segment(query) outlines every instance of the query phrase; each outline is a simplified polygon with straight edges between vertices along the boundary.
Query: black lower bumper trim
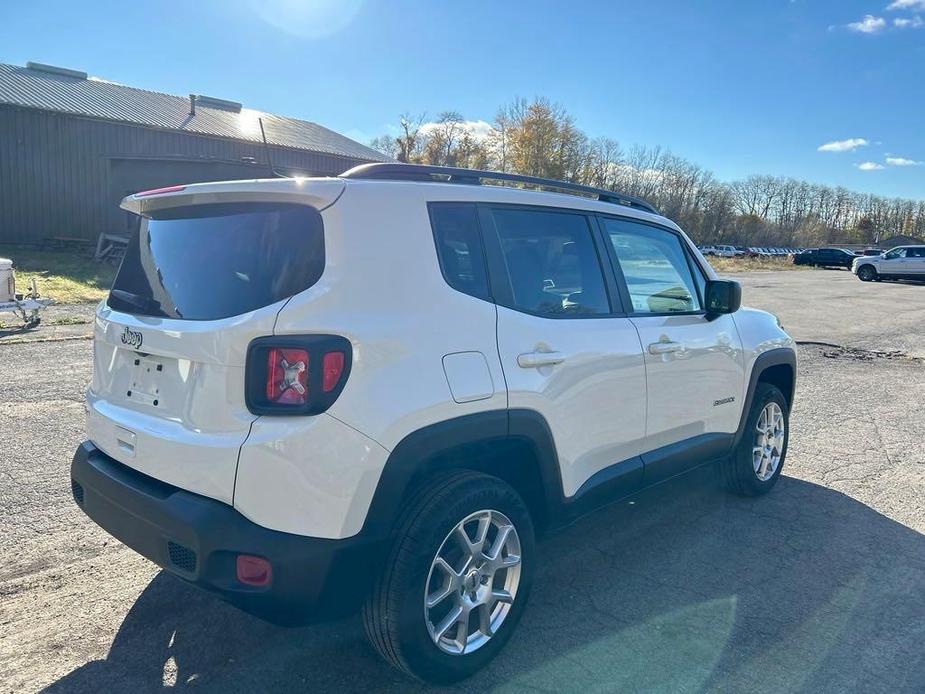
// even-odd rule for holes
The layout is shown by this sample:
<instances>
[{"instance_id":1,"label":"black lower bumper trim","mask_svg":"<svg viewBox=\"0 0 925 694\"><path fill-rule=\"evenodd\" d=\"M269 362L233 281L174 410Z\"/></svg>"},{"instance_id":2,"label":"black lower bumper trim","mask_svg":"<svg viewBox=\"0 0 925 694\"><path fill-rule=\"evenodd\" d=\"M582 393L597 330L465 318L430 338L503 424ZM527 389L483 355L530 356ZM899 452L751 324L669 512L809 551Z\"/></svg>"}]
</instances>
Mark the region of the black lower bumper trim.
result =
<instances>
[{"instance_id":1,"label":"black lower bumper trim","mask_svg":"<svg viewBox=\"0 0 925 694\"><path fill-rule=\"evenodd\" d=\"M279 624L295 624L341 616L355 610L367 593L372 577L382 561L382 542L373 542L360 535L342 540L313 538L276 531L257 525L226 504L178 488L145 475L110 458L87 441L77 449L70 468L75 501L93 521L129 547L183 579L217 593L240 608ZM273 579L268 587L254 587L238 582L236 576L236 559L239 554L257 555L271 561Z\"/></svg>"}]
</instances>

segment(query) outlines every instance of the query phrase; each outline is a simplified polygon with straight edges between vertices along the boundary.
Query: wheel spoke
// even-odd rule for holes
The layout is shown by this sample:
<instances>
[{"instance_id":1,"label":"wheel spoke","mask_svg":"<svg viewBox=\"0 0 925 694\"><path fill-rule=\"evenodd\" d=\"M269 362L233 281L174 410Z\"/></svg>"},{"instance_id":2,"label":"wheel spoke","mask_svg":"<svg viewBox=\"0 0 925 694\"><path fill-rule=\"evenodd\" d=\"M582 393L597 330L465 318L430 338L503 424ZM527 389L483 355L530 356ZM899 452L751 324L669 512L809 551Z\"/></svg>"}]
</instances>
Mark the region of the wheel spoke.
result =
<instances>
[{"instance_id":1,"label":"wheel spoke","mask_svg":"<svg viewBox=\"0 0 925 694\"><path fill-rule=\"evenodd\" d=\"M484 546L487 539L488 531L491 524L491 515L487 513L479 518L478 525L474 542L472 543L473 555L479 554L480 555L484 554Z\"/></svg>"},{"instance_id":2,"label":"wheel spoke","mask_svg":"<svg viewBox=\"0 0 925 694\"><path fill-rule=\"evenodd\" d=\"M767 470L769 462L769 456L763 452L761 462L758 473L761 478L763 479L767 473Z\"/></svg>"},{"instance_id":3,"label":"wheel spoke","mask_svg":"<svg viewBox=\"0 0 925 694\"><path fill-rule=\"evenodd\" d=\"M510 554L503 558L498 568L507 569L513 567L521 563L521 556L514 554Z\"/></svg>"},{"instance_id":4,"label":"wheel spoke","mask_svg":"<svg viewBox=\"0 0 925 694\"><path fill-rule=\"evenodd\" d=\"M491 614L493 610L493 603L488 602L479 606L479 630L486 636L490 637L494 634L491 623Z\"/></svg>"},{"instance_id":5,"label":"wheel spoke","mask_svg":"<svg viewBox=\"0 0 925 694\"><path fill-rule=\"evenodd\" d=\"M426 601L426 605L428 609L431 609L456 592L455 587L451 581L447 581L444 587L428 595Z\"/></svg>"},{"instance_id":6,"label":"wheel spoke","mask_svg":"<svg viewBox=\"0 0 925 694\"><path fill-rule=\"evenodd\" d=\"M491 522L490 514L486 513L478 518L478 524L475 534L475 538L470 538L463 524L457 525L457 533L462 549L471 557L477 557L481 556L483 552L483 548Z\"/></svg>"},{"instance_id":7,"label":"wheel spoke","mask_svg":"<svg viewBox=\"0 0 925 694\"><path fill-rule=\"evenodd\" d=\"M461 621L463 616L469 614L461 606L457 605L448 613L434 629L434 640L438 641L444 637L449 629Z\"/></svg>"},{"instance_id":8,"label":"wheel spoke","mask_svg":"<svg viewBox=\"0 0 925 694\"><path fill-rule=\"evenodd\" d=\"M763 457L763 447L759 446L755 446L753 449L753 466L756 473L758 472L761 461Z\"/></svg>"},{"instance_id":9,"label":"wheel spoke","mask_svg":"<svg viewBox=\"0 0 925 694\"><path fill-rule=\"evenodd\" d=\"M513 530L513 526L507 525L499 528L498 533L487 555L490 560L494 562L498 559L506 543L508 538Z\"/></svg>"},{"instance_id":10,"label":"wheel spoke","mask_svg":"<svg viewBox=\"0 0 925 694\"><path fill-rule=\"evenodd\" d=\"M507 604L513 604L513 596L506 590L497 589L492 591L491 595L492 601L492 607L495 603L499 602ZM519 563L519 556L517 559Z\"/></svg>"},{"instance_id":11,"label":"wheel spoke","mask_svg":"<svg viewBox=\"0 0 925 694\"><path fill-rule=\"evenodd\" d=\"M433 564L434 568L439 568L449 577L450 583L454 587L458 586L462 573L458 572L443 559L443 557L437 556Z\"/></svg>"}]
</instances>

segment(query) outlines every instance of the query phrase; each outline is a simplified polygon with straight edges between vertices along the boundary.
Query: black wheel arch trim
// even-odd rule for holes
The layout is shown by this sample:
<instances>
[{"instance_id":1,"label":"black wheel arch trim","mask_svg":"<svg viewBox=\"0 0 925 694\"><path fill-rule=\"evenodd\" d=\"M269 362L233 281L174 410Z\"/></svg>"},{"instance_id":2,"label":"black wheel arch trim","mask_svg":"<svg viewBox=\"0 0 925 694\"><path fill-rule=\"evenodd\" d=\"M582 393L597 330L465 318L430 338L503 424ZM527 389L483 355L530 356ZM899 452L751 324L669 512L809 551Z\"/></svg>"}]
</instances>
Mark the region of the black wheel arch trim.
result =
<instances>
[{"instance_id":1,"label":"black wheel arch trim","mask_svg":"<svg viewBox=\"0 0 925 694\"><path fill-rule=\"evenodd\" d=\"M762 353L756 358L750 373L748 386L733 446L737 446L743 435L758 383L763 373L772 367L783 365L788 366L791 371L791 383L790 392L783 393L788 402L792 405L795 393L796 381L796 351L792 348L782 347L772 349Z\"/></svg>"},{"instance_id":2,"label":"black wheel arch trim","mask_svg":"<svg viewBox=\"0 0 925 694\"><path fill-rule=\"evenodd\" d=\"M538 465L545 507L552 514L563 505L564 496L555 444L547 422L539 412L526 409L501 409L470 414L431 424L406 435L391 452L382 471L361 533L383 538L391 534L401 509L401 504L411 486L423 475L454 467L451 462L441 459L442 453L471 447L475 456L480 446L509 442L524 443L531 447Z\"/></svg>"}]
</instances>

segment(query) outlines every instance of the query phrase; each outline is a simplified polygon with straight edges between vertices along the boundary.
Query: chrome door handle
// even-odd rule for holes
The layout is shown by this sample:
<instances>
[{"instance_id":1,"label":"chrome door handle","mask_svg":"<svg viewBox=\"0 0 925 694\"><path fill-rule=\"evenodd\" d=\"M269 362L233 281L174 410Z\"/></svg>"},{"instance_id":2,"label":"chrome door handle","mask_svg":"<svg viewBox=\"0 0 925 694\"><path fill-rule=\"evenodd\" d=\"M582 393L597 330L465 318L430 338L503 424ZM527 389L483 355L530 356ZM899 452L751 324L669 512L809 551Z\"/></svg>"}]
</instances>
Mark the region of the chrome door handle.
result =
<instances>
[{"instance_id":1,"label":"chrome door handle","mask_svg":"<svg viewBox=\"0 0 925 694\"><path fill-rule=\"evenodd\" d=\"M543 366L556 365L562 363L566 358L565 354L558 352L531 352L518 355L517 360L518 365L523 368L535 368Z\"/></svg>"},{"instance_id":2,"label":"chrome door handle","mask_svg":"<svg viewBox=\"0 0 925 694\"><path fill-rule=\"evenodd\" d=\"M680 343L669 341L659 341L648 345L648 351L654 355L665 354L680 351L683 349L683 345Z\"/></svg>"}]
</instances>

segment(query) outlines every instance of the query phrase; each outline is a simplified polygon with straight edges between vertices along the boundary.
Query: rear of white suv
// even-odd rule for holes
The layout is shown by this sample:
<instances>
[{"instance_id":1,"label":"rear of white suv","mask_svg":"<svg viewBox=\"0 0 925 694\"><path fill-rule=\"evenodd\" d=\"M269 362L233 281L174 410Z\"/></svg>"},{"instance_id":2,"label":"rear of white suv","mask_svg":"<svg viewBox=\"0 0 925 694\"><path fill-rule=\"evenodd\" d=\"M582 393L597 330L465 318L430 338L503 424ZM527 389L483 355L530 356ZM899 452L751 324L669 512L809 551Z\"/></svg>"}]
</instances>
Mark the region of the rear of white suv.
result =
<instances>
[{"instance_id":1,"label":"rear of white suv","mask_svg":"<svg viewBox=\"0 0 925 694\"><path fill-rule=\"evenodd\" d=\"M330 289L322 280L327 265L341 261L337 238L325 235L323 211L343 193L343 181L321 180L307 183L292 181L200 185L147 192L128 198L124 206L144 216L139 234L132 239L108 300L100 306L96 317L93 379L87 394L88 442L78 450L73 467L74 495L87 513L110 532L152 560L187 579L218 591L244 607L281 621L295 621L337 574L317 570L331 562L330 543L308 538L343 538L356 533L360 523L343 501L356 493L346 484L382 467L387 452L378 443L325 413L348 380L353 360L352 343L342 335L311 328L275 339L278 315L294 295L300 295L303 306L324 301ZM256 472L250 462L269 438L275 448L304 446L308 431L314 444L312 469L333 470L340 460L351 460L335 485L316 479L303 483L297 455L286 470L263 457L263 469ZM313 495L292 506L278 491L308 489Z\"/></svg>"}]
</instances>

